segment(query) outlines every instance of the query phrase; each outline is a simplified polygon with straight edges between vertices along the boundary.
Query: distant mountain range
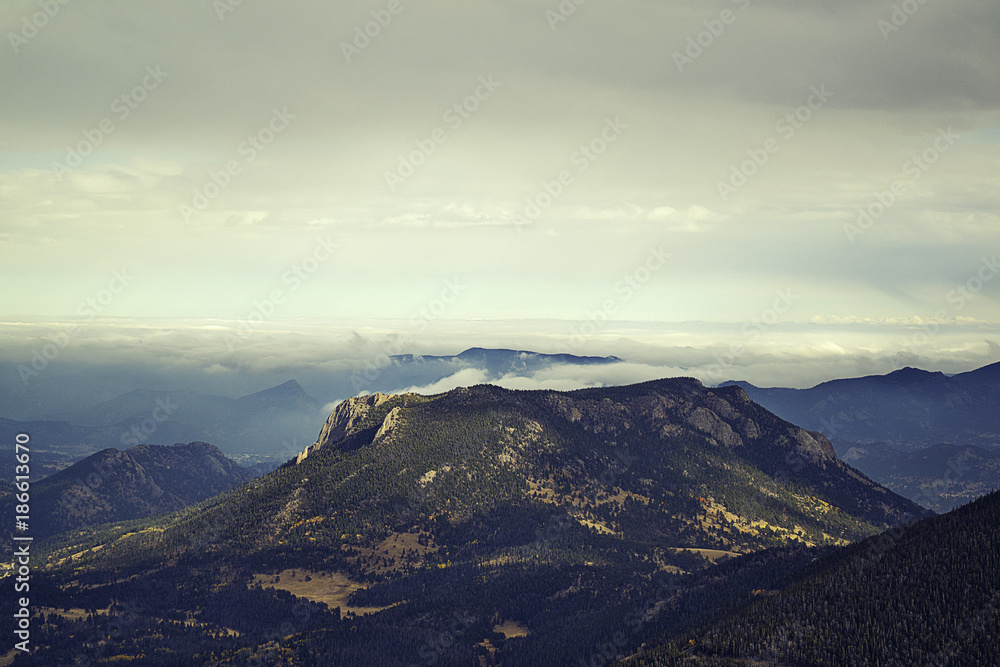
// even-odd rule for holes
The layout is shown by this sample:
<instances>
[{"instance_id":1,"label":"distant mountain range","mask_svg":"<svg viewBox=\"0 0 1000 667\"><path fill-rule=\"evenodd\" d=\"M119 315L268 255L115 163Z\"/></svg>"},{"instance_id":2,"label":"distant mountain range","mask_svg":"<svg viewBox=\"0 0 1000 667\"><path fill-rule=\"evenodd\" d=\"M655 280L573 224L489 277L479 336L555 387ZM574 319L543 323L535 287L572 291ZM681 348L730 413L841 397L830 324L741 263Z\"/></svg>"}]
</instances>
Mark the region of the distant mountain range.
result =
<instances>
[{"instance_id":1,"label":"distant mountain range","mask_svg":"<svg viewBox=\"0 0 1000 667\"><path fill-rule=\"evenodd\" d=\"M50 473L92 452L109 447L122 448L142 444L168 444L197 441L210 442L228 453L253 453L285 459L314 438L316 430L325 417L320 404L306 393L295 380L237 399L202 394L191 391L162 391L134 390L93 407L79 410L62 421L18 421L0 418L0 437L11 441L18 432L29 433L38 450L36 469Z\"/></svg>"},{"instance_id":2,"label":"distant mountain range","mask_svg":"<svg viewBox=\"0 0 1000 667\"><path fill-rule=\"evenodd\" d=\"M124 664L139 664L144 656L163 656L163 664L205 664L227 655L226 664L290 662L294 664L465 664L578 665L632 653L685 614L660 615L671 596L687 591L690 609L709 609L745 598L754 587L771 586L818 555L811 545L843 545L928 513L840 462L827 438L792 425L750 401L738 386L710 389L691 379L682 378L574 392L514 391L484 384L431 396L374 394L350 399L335 407L314 443L282 468L180 512L122 524L111 523L62 534L36 548L35 605L117 610L123 599L137 601L126 638L108 644L101 654ZM39 626L37 664L60 664L80 653L79 639L111 620L100 614L90 621ZM778 546L717 575L706 569L710 561L756 552Z\"/></svg>"},{"instance_id":3,"label":"distant mountain range","mask_svg":"<svg viewBox=\"0 0 1000 667\"><path fill-rule=\"evenodd\" d=\"M941 443L990 451L1000 432L1000 363L969 372L953 376L907 368L887 375L829 381L809 389L759 388L744 382L729 382L743 387L751 398L788 421L828 435L838 454L871 478L931 508L948 509L1000 484L1000 476L985 453L970 457L969 473L957 478L948 458L939 466L908 470L906 456L891 474L884 466L872 466L869 454L878 442L909 453ZM294 379L274 387L236 399L188 390L166 391L134 390L92 406L80 407L60 414L58 420L22 421L0 418L0 438L10 439L20 431L30 432L37 445L33 460L37 473L49 474L89 454L107 447L127 448L134 445L200 441L211 442L246 465L284 462L311 442L326 416L320 400L312 398ZM620 358L537 353L525 350L470 348L456 355L399 355L352 377L359 390L368 391L380 386L404 387L433 386L442 379L466 372L475 383L513 376L528 377L544 369L559 366L595 366L619 364Z\"/></svg>"},{"instance_id":4,"label":"distant mountain range","mask_svg":"<svg viewBox=\"0 0 1000 667\"><path fill-rule=\"evenodd\" d=\"M546 369L558 366L585 366L608 365L620 363L621 359L614 356L603 357L540 353L525 350L499 349L472 347L456 355L424 355L402 354L389 357L391 363L357 372L351 378L354 395L361 390L372 392L379 391L397 393L411 387L426 386L465 370L481 371L478 382L493 382L509 376L525 377Z\"/></svg>"},{"instance_id":5,"label":"distant mountain range","mask_svg":"<svg viewBox=\"0 0 1000 667\"><path fill-rule=\"evenodd\" d=\"M829 381L808 389L760 388L745 382L726 382L722 386L741 386L752 399L783 418L826 435L844 460L881 484L930 509L944 512L1000 487L1000 363L952 376L907 367L886 375Z\"/></svg>"},{"instance_id":6,"label":"distant mountain range","mask_svg":"<svg viewBox=\"0 0 1000 667\"><path fill-rule=\"evenodd\" d=\"M781 417L808 429L822 432L835 442L870 444L881 442L912 450L940 443L987 448L1000 446L1000 362L950 377L938 372L930 372L908 367L885 375L828 381L808 389L760 388L745 382L726 382L743 387L751 398Z\"/></svg>"},{"instance_id":7,"label":"distant mountain range","mask_svg":"<svg viewBox=\"0 0 1000 667\"><path fill-rule=\"evenodd\" d=\"M391 358L402 363L431 362L447 362L460 361L475 367L485 369L494 374L501 375L512 373L537 370L555 364L589 365L619 363L621 359L614 356L601 357L591 356L579 356L565 353L557 354L547 354L523 350L493 349L474 347L466 350L457 355L440 356L430 355L396 355Z\"/></svg>"},{"instance_id":8,"label":"distant mountain range","mask_svg":"<svg viewBox=\"0 0 1000 667\"><path fill-rule=\"evenodd\" d=\"M130 392L170 388L174 400L184 391L211 397L238 397L264 387L279 385L292 377L321 405L365 392L399 393L408 389L426 387L463 371L475 371L475 377L451 386L498 380L507 375L522 376L560 366L590 366L617 363L616 357L590 357L567 354L546 354L523 350L472 348L455 355L418 355L394 354L397 349L389 339L381 343L357 335L353 354L327 363L294 365L294 371L268 367L227 367L216 372L197 365L164 367L158 364L137 362L116 365L59 359L29 381L22 380L17 361L0 359L0 416L21 422L50 421L90 424L91 412L99 404L115 401ZM321 424L326 415L322 413L316 421Z\"/></svg>"}]
</instances>

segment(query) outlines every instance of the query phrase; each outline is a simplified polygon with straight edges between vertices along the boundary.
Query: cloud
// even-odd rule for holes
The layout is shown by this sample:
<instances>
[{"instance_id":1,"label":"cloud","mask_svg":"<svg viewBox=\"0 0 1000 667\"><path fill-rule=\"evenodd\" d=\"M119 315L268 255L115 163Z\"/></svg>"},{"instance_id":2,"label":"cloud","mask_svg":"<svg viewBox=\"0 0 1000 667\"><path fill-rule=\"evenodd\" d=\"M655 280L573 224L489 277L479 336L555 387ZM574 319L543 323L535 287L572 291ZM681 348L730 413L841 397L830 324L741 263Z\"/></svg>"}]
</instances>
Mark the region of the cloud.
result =
<instances>
[{"instance_id":1,"label":"cloud","mask_svg":"<svg viewBox=\"0 0 1000 667\"><path fill-rule=\"evenodd\" d=\"M671 377L690 376L690 371L681 368L630 363L618 363L605 365L582 365L560 364L526 375L508 374L492 383L506 388L526 390L533 389L545 389L561 391L568 391L585 388L633 384L646 381Z\"/></svg>"},{"instance_id":2,"label":"cloud","mask_svg":"<svg viewBox=\"0 0 1000 667\"><path fill-rule=\"evenodd\" d=\"M486 383L490 380L488 370L475 368L466 368L425 386L412 386L398 393L416 393L426 395L431 395L446 392L459 387L467 387Z\"/></svg>"},{"instance_id":3,"label":"cloud","mask_svg":"<svg viewBox=\"0 0 1000 667\"><path fill-rule=\"evenodd\" d=\"M239 349L229 351L223 333L234 330L224 323L183 327L145 322L94 322L84 326L64 322L0 323L0 416L17 419L59 419L137 389L180 391L238 397L295 379L329 411L340 400L365 392L437 394L458 387L490 382L513 389L571 390L588 387L627 384L668 377L694 377L709 385L736 378L761 386L808 387L830 379L890 372L907 365L954 374L996 362L1000 327L991 324L863 323L781 325L745 332L742 324L692 323L669 326L636 323L586 339L573 353L580 355L618 355L624 362L598 365L556 364L540 367L526 363L520 370L480 368L458 360L436 360L423 355L453 355L472 345L555 353L566 343L567 322L534 322L512 321L465 322L465 334L426 334L400 351L401 338L374 327L359 332L328 325L258 332ZM413 362L386 359L385 352L416 352ZM525 335L525 328L541 333Z\"/></svg>"},{"instance_id":4,"label":"cloud","mask_svg":"<svg viewBox=\"0 0 1000 667\"><path fill-rule=\"evenodd\" d=\"M333 412L339 404L343 402L343 400L336 400L338 401L333 401L326 404L321 407L321 412L329 414Z\"/></svg>"}]
</instances>

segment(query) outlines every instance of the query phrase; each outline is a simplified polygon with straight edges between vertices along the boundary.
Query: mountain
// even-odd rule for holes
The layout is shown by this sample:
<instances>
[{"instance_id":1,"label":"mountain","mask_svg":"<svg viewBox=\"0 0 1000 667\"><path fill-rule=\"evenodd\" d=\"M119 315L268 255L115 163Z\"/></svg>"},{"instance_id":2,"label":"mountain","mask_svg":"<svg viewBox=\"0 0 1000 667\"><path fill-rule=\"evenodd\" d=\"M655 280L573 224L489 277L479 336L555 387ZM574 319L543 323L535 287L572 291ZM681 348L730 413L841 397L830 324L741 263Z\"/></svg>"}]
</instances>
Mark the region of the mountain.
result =
<instances>
[{"instance_id":1,"label":"mountain","mask_svg":"<svg viewBox=\"0 0 1000 667\"><path fill-rule=\"evenodd\" d=\"M521 350L473 347L465 350L457 355L395 355L391 358L403 363L440 361L445 362L459 361L498 373L503 373L537 369L555 364L589 365L618 363L622 360L614 356L601 357L572 355L566 353L550 354Z\"/></svg>"},{"instance_id":2,"label":"mountain","mask_svg":"<svg viewBox=\"0 0 1000 667\"><path fill-rule=\"evenodd\" d=\"M760 388L745 382L726 382L722 386L741 386L752 399L783 418L827 435L841 457L877 482L928 508L944 512L979 496L1000 483L1000 470L995 462L1000 451L1000 363L953 376L908 367L885 375L829 381L808 389Z\"/></svg>"},{"instance_id":3,"label":"mountain","mask_svg":"<svg viewBox=\"0 0 1000 667\"><path fill-rule=\"evenodd\" d=\"M842 454L843 460L875 480L901 495L937 512L944 513L973 500L1000 486L1000 449L986 450L977 447L940 444L913 451L902 451L883 442L870 445L854 445Z\"/></svg>"},{"instance_id":4,"label":"mountain","mask_svg":"<svg viewBox=\"0 0 1000 667\"><path fill-rule=\"evenodd\" d=\"M907 450L941 443L988 448L1000 445L1000 362L973 371L949 377L939 372L930 372L908 367L885 375L835 380L807 389L759 388L744 382L727 382L743 387L752 399L783 418L811 430L820 431L835 442L870 444L882 441Z\"/></svg>"},{"instance_id":5,"label":"mountain","mask_svg":"<svg viewBox=\"0 0 1000 667\"><path fill-rule=\"evenodd\" d=\"M318 407L317 402L294 380L290 380L282 384L253 394L244 396L235 402L235 412L242 415L250 414L255 415L270 412L293 412L297 411L308 412L314 410Z\"/></svg>"},{"instance_id":6,"label":"mountain","mask_svg":"<svg viewBox=\"0 0 1000 667\"><path fill-rule=\"evenodd\" d=\"M530 377L537 373L557 367L614 365L623 361L615 356L603 357L540 353L525 350L497 349L473 347L455 355L424 355L402 354L383 357L385 364L366 363L351 376L351 395L377 391L398 393L412 387L428 387L453 376L464 379L451 385L472 383L467 380L471 378L476 382L491 382L510 377Z\"/></svg>"},{"instance_id":7,"label":"mountain","mask_svg":"<svg viewBox=\"0 0 1000 667\"><path fill-rule=\"evenodd\" d=\"M618 480L618 466L635 476L631 461L639 456L643 479L652 479L671 496L689 495L724 517L732 505L737 515L748 516L796 499L775 501L769 491L745 494L746 480L757 476L796 484L846 512L878 525L890 525L915 507L890 494L839 461L829 441L784 422L752 403L742 390L708 390L697 381L680 378L623 387L566 392L513 392L485 385L459 390L427 399L413 395L397 397L379 394L347 400L332 413L315 444L298 457L300 462L310 454L353 436L359 448L366 438L393 435L394 439L415 437L406 430L411 418L430 420L439 433L441 426L457 419L456 429L464 430L466 420L484 411L508 416L515 431L544 434L529 438L557 451L551 458L526 445L500 447L504 439L492 417L478 436L498 450L495 455L510 458L533 492L546 494L565 476L562 487L578 489L597 484L594 480L611 467L611 478ZM553 474L557 459L574 455L583 458L576 473ZM663 439L679 446L663 449ZM649 483L630 489L640 494ZM451 467L451 460L440 460L441 465ZM399 428L406 434L395 437Z\"/></svg>"},{"instance_id":8,"label":"mountain","mask_svg":"<svg viewBox=\"0 0 1000 667\"><path fill-rule=\"evenodd\" d=\"M87 528L35 546L37 605L51 607L107 610L90 618L33 624L41 651L25 664L54 664L80 654L79 639L121 620L123 604L131 605L126 633L95 643L86 657L133 664L469 664L538 665L591 664L601 655L627 655L664 628L653 612L664 600L684 592L692 609L715 606L777 581L826 550L928 513L839 461L828 439L784 421L749 400L740 387L710 388L682 377L628 386L566 392L513 391L483 384L432 396L374 394L346 400L332 412L315 443L275 472L170 515ZM728 559L726 578L709 575L709 561ZM623 622L637 624L623 634Z\"/></svg>"},{"instance_id":9,"label":"mountain","mask_svg":"<svg viewBox=\"0 0 1000 667\"><path fill-rule=\"evenodd\" d=\"M943 516L927 519L907 528L898 528L844 549L839 549L800 569L787 584L746 594L742 604L721 618L685 628L663 644L623 663L632 667L652 665L790 664L801 665L994 665L1000 646L1000 540L996 534L1000 519L1000 493L995 492Z\"/></svg>"},{"instance_id":10,"label":"mountain","mask_svg":"<svg viewBox=\"0 0 1000 667\"><path fill-rule=\"evenodd\" d=\"M31 490L31 534L37 538L44 538L63 531L101 523L142 518L177 510L228 490L251 479L253 475L223 455L218 448L203 442L194 442L169 447L142 445L122 451L112 448L101 451L32 485Z\"/></svg>"},{"instance_id":11,"label":"mountain","mask_svg":"<svg viewBox=\"0 0 1000 667\"><path fill-rule=\"evenodd\" d=\"M131 391L89 408L79 410L66 416L67 420L78 425L94 427L119 425L151 417L153 412L166 413L168 418L173 417L179 409L184 408L185 417L184 421L203 425L207 423L218 423L220 416L228 416L234 399L218 396L213 396L185 390L175 391L149 390L140 389Z\"/></svg>"}]
</instances>

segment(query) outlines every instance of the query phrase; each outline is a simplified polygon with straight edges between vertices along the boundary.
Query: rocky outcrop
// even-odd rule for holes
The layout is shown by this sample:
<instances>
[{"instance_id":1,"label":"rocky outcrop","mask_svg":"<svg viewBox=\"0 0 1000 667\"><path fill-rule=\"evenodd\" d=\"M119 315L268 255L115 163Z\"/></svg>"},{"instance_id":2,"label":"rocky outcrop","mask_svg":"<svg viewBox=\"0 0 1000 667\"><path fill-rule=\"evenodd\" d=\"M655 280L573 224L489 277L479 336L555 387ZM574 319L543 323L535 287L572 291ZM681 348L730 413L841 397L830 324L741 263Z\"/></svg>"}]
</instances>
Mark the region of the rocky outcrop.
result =
<instances>
[{"instance_id":1,"label":"rocky outcrop","mask_svg":"<svg viewBox=\"0 0 1000 667\"><path fill-rule=\"evenodd\" d=\"M401 420L402 408L398 406L394 408L387 414L373 440L373 442L378 442L382 439L388 437L394 427L395 428Z\"/></svg>"},{"instance_id":2,"label":"rocky outcrop","mask_svg":"<svg viewBox=\"0 0 1000 667\"><path fill-rule=\"evenodd\" d=\"M327 445L341 440L359 426L372 410L390 399L394 395L388 394L376 393L347 399L336 406L330 415L321 430L316 442L305 449L296 457L296 465L321 448Z\"/></svg>"},{"instance_id":3,"label":"rocky outcrop","mask_svg":"<svg viewBox=\"0 0 1000 667\"><path fill-rule=\"evenodd\" d=\"M823 459L832 460L837 460L838 458L833 446L824 434L817 432L811 432L800 428L796 428L795 440L800 449L804 450L813 456L814 463Z\"/></svg>"},{"instance_id":4,"label":"rocky outcrop","mask_svg":"<svg viewBox=\"0 0 1000 667\"><path fill-rule=\"evenodd\" d=\"M714 439L718 443L728 447L736 447L743 446L743 441L732 429L728 423L722 419L713 411L703 407L698 407L688 416L687 421L691 426Z\"/></svg>"}]
</instances>

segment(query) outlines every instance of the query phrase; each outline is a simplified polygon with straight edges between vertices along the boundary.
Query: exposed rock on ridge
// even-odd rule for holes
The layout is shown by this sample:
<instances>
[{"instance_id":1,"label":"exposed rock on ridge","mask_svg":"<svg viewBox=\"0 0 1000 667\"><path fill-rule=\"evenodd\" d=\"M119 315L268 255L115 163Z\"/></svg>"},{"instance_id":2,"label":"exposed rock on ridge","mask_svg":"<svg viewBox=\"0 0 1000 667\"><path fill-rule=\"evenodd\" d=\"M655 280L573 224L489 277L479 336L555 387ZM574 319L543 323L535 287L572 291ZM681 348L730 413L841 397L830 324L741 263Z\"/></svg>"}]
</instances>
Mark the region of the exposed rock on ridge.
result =
<instances>
[{"instance_id":1,"label":"exposed rock on ridge","mask_svg":"<svg viewBox=\"0 0 1000 667\"><path fill-rule=\"evenodd\" d=\"M300 463L325 445L335 442L343 438L355 429L373 409L392 398L394 395L378 393L368 395L349 398L337 405L322 428L316 442L305 449L296 457L296 464Z\"/></svg>"}]
</instances>

